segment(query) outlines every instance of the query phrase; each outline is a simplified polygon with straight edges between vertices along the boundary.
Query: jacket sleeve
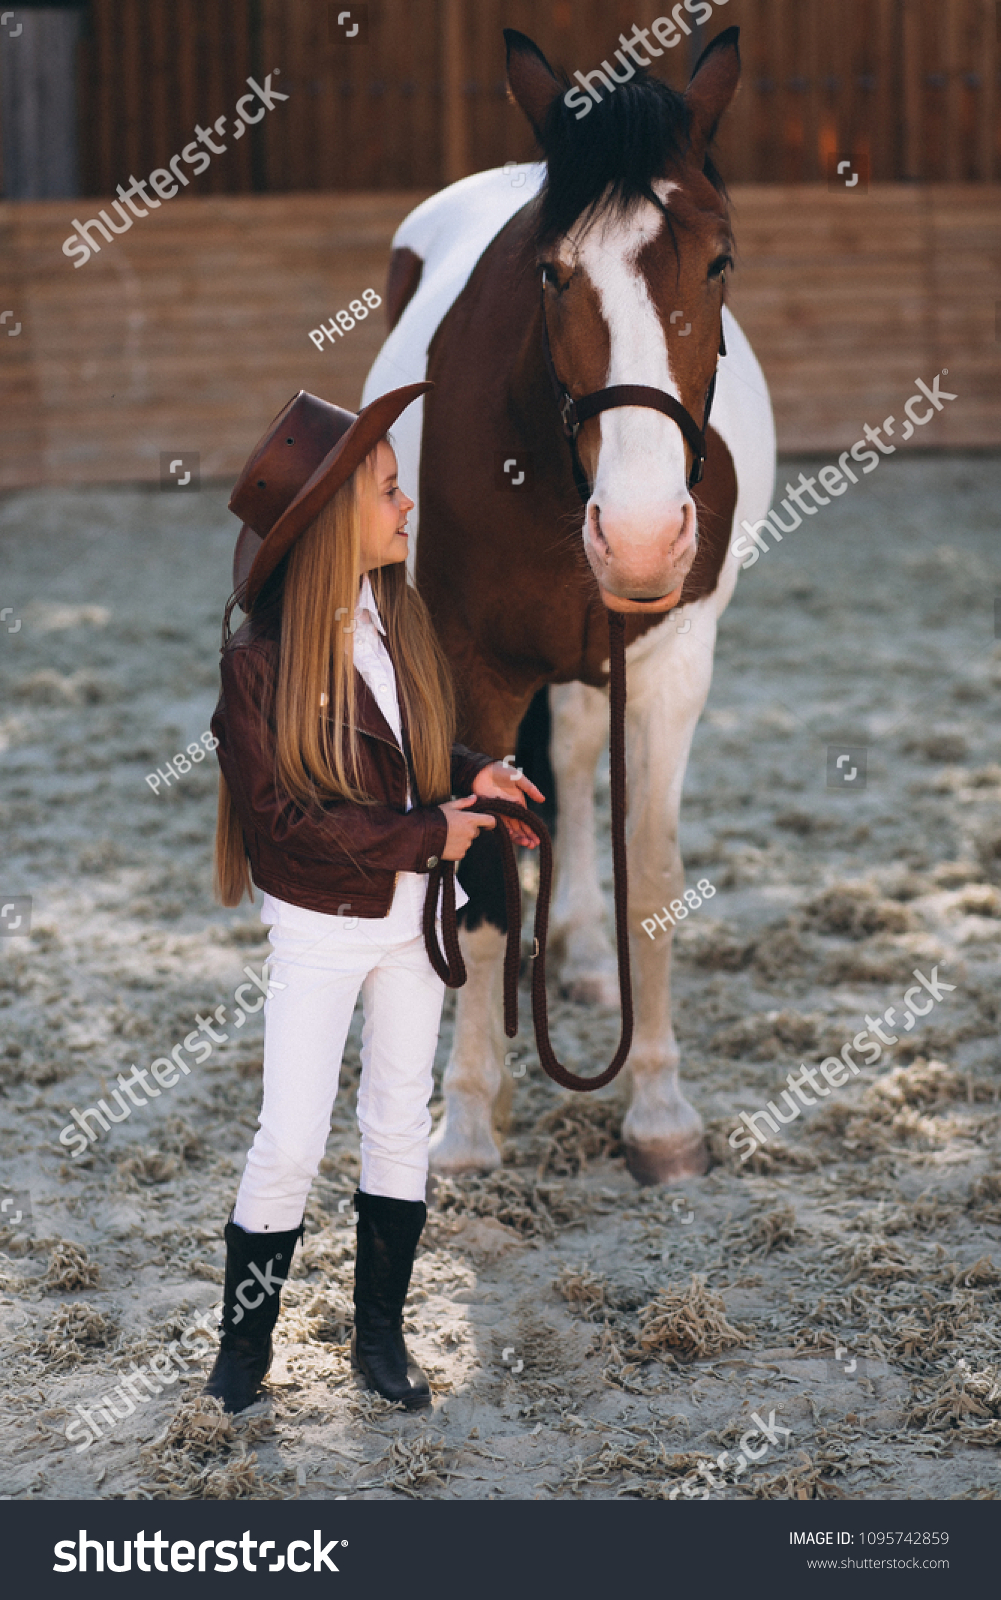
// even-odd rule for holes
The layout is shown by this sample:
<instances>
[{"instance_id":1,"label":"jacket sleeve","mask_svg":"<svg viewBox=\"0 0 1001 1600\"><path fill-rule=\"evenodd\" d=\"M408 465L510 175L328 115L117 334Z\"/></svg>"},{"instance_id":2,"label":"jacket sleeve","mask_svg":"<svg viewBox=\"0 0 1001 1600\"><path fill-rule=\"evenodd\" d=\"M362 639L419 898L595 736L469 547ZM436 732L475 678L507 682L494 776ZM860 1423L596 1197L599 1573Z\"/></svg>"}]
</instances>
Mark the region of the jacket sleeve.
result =
<instances>
[{"instance_id":1,"label":"jacket sleeve","mask_svg":"<svg viewBox=\"0 0 1001 1600\"><path fill-rule=\"evenodd\" d=\"M367 867L423 873L441 854L447 839L447 819L439 807L419 808L404 812L383 804L364 805L338 800L305 810L290 799L280 799L275 785L273 741L262 739L260 707L270 670L266 654L252 646L223 652L221 664L222 696L212 721L212 732L219 741L217 755L245 831L251 829L291 856L306 860L344 855Z\"/></svg>"},{"instance_id":2,"label":"jacket sleeve","mask_svg":"<svg viewBox=\"0 0 1001 1600\"><path fill-rule=\"evenodd\" d=\"M493 763L494 758L479 752L474 752L459 744L452 746L451 759L451 775L452 793L457 796L463 796L472 792L472 781L480 770Z\"/></svg>"}]
</instances>

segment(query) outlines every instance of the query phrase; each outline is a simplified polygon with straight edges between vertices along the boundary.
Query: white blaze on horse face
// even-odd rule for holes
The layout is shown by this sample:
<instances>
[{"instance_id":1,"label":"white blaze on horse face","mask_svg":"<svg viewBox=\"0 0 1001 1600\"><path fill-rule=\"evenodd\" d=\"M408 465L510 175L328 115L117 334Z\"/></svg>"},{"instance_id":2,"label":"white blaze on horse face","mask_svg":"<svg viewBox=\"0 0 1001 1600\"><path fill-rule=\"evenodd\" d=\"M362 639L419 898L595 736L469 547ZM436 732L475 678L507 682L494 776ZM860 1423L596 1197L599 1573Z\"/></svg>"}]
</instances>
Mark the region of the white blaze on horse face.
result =
<instances>
[{"instance_id":1,"label":"white blaze on horse face","mask_svg":"<svg viewBox=\"0 0 1001 1600\"><path fill-rule=\"evenodd\" d=\"M597 469L585 527L585 549L598 581L607 592L624 597L655 598L675 590L683 581L694 557L696 516L688 486L685 446L679 426L661 412L641 406L608 409L598 417L601 433ZM665 225L663 215L645 200L624 217L616 217L589 231L581 243L576 263L594 286L610 337L610 360L605 385L638 384L662 390L680 401L680 390L672 369L664 328L636 257ZM659 179L654 188L664 203L678 184Z\"/></svg>"}]
</instances>

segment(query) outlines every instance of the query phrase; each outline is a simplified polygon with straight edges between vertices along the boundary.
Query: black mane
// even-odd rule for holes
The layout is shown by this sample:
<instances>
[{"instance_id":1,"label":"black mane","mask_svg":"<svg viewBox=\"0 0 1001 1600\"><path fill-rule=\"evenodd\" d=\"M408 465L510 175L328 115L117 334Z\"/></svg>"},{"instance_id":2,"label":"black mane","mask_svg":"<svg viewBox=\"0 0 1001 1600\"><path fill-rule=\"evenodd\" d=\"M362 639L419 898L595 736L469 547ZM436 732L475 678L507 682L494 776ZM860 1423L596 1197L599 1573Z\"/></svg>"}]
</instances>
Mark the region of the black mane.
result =
<instances>
[{"instance_id":1,"label":"black mane","mask_svg":"<svg viewBox=\"0 0 1001 1600\"><path fill-rule=\"evenodd\" d=\"M582 216L590 222L607 213L624 211L642 197L668 215L651 184L685 159L690 148L691 115L682 94L642 70L632 80L610 92L605 89L586 117L579 118L563 97L572 83L560 73L563 89L550 106L540 142L549 168L541 195L537 242L548 245L567 233ZM702 171L716 190L726 199L725 184L711 159L707 156Z\"/></svg>"}]
</instances>

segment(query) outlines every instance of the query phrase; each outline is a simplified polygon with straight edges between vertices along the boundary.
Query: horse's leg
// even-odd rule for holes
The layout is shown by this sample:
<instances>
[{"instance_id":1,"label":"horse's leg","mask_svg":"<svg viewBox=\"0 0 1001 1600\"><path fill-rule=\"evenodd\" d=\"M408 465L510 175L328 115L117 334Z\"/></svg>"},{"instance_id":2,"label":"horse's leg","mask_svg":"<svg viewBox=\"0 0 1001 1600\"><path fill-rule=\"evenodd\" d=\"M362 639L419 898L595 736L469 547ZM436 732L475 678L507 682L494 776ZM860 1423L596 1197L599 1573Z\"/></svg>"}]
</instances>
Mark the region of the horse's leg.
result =
<instances>
[{"instance_id":1,"label":"horse's leg","mask_svg":"<svg viewBox=\"0 0 1001 1600\"><path fill-rule=\"evenodd\" d=\"M503 966L506 926L506 909L499 847L486 831L472 844L458 872L471 901L461 914L459 939L467 974L466 984L458 990L452 1046L443 1079L444 1113L430 1140L431 1168L444 1174L491 1170L501 1164L501 1154L494 1135L494 1115L510 1108L510 1078L505 1083L505 1055L511 1046L503 1029ZM476 662L468 662L463 677L466 705L475 708L475 719L469 713L461 728L461 737L471 748L489 752L514 753L518 726L529 701L499 694L487 673L478 674Z\"/></svg>"},{"instance_id":2,"label":"horse's leg","mask_svg":"<svg viewBox=\"0 0 1001 1600\"><path fill-rule=\"evenodd\" d=\"M443 1080L445 1111L430 1141L430 1159L433 1170L446 1174L491 1170L500 1165L501 1155L493 1133L493 1108L503 1082L506 1039L503 1030L501 990L505 934L485 920L474 930L460 928L460 945L467 972L467 983L458 991L452 1047Z\"/></svg>"},{"instance_id":3,"label":"horse's leg","mask_svg":"<svg viewBox=\"0 0 1001 1600\"><path fill-rule=\"evenodd\" d=\"M552 686L550 693L552 724L551 761L556 781L558 817L554 846L554 892L550 924L552 940L562 946L559 972L561 987L573 1000L616 1006L618 997L615 956L605 928L605 907L601 888L597 853L594 791L596 762L608 741L608 693L579 683Z\"/></svg>"},{"instance_id":4,"label":"horse's leg","mask_svg":"<svg viewBox=\"0 0 1001 1600\"><path fill-rule=\"evenodd\" d=\"M701 1118L681 1093L678 1078L680 1056L671 1021L670 968L673 929L657 927L651 940L641 923L684 894L684 873L677 839L681 792L691 740L710 687L716 621L711 597L685 608L692 629L681 636L669 619L629 649L627 673L627 742L629 914L634 987L635 1031L629 1058L633 1095L622 1126L627 1163L637 1181L645 1184L675 1181L705 1172L707 1161Z\"/></svg>"}]
</instances>

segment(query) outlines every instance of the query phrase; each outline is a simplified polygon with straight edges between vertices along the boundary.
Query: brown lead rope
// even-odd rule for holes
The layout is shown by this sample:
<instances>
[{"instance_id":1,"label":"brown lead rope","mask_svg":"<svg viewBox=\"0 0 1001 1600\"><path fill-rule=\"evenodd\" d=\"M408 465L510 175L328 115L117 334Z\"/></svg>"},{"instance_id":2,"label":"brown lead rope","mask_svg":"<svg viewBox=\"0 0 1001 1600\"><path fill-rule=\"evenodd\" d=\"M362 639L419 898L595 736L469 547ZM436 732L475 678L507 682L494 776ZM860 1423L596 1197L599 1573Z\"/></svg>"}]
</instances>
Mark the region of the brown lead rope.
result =
<instances>
[{"instance_id":1,"label":"brown lead rope","mask_svg":"<svg viewBox=\"0 0 1001 1600\"><path fill-rule=\"evenodd\" d=\"M625 1063L632 1042L633 1020L627 916L627 871L625 837L625 662L623 614L609 611L610 659L610 779L615 918L621 1014L620 1040L611 1064L600 1074L585 1078L567 1070L556 1058L549 1038L545 962L552 879L552 841L544 823L530 811L514 802L478 800L469 810L514 818L537 834L540 847L540 877L535 916L532 991L533 1018L540 1061L548 1076L566 1089L592 1092L612 1081ZM442 861L430 872L423 917L423 930L428 956L435 971L448 987L459 988L467 981L456 924L454 863ZM514 1038L518 1030L518 983L520 963L521 893L513 842L505 827L494 831L501 848L507 918L507 937L504 968L504 1019L506 1036ZM444 956L438 946L435 925L439 886L443 886L442 905Z\"/></svg>"}]
</instances>

